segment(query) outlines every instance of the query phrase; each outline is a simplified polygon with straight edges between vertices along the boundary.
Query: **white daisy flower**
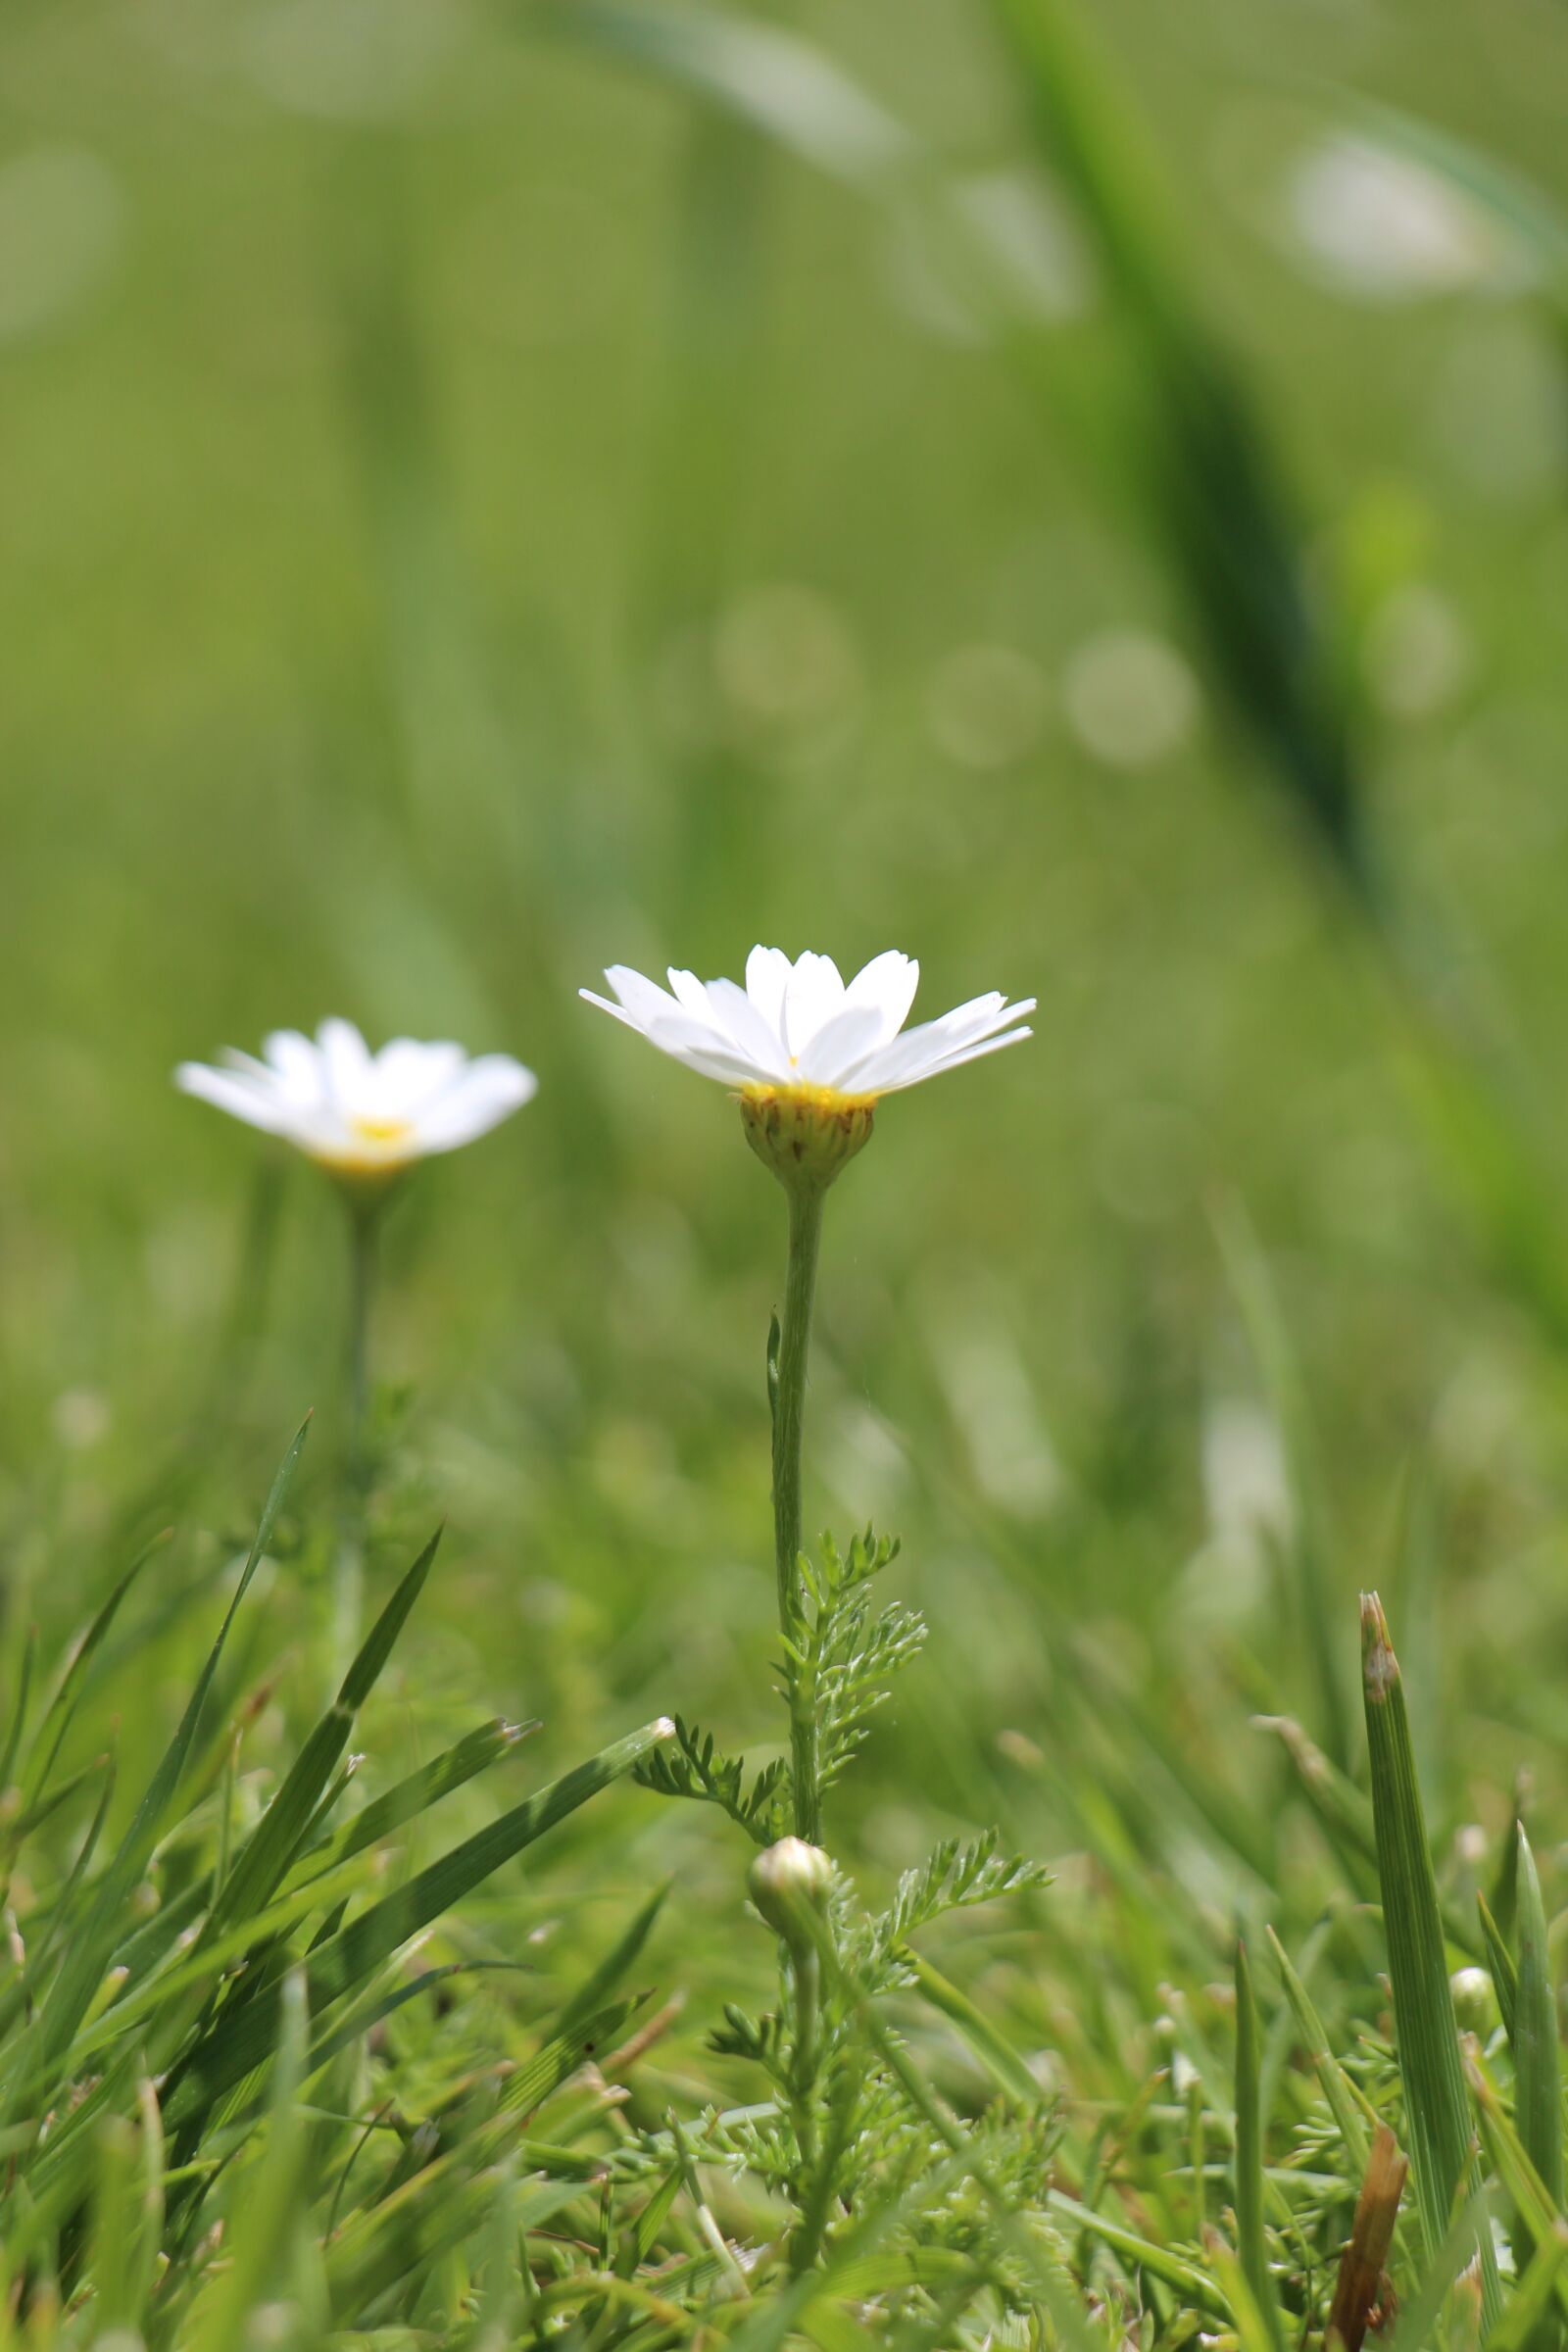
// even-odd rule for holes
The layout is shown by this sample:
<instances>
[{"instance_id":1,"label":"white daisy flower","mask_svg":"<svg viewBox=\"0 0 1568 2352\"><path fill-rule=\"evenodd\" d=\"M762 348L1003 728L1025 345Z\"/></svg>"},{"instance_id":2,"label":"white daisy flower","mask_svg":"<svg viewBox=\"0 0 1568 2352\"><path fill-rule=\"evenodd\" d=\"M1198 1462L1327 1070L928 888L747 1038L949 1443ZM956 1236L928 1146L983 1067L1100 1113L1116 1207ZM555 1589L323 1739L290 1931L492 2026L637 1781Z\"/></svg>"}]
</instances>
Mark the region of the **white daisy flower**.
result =
<instances>
[{"instance_id":1,"label":"white daisy flower","mask_svg":"<svg viewBox=\"0 0 1568 2352\"><path fill-rule=\"evenodd\" d=\"M808 1153L828 1180L868 1136L875 1101L1030 1036L1020 1018L1034 1009L1034 999L1012 1004L995 991L909 1030L904 1028L918 983L918 963L895 950L876 956L846 985L831 957L807 952L793 961L779 950L757 946L747 959L745 988L726 978L704 983L689 971L669 969L669 992L623 965L606 970L615 1002L585 989L580 994L699 1073L738 1088L753 1146L779 1170L783 1151L798 1164Z\"/></svg>"},{"instance_id":2,"label":"white daisy flower","mask_svg":"<svg viewBox=\"0 0 1568 2352\"><path fill-rule=\"evenodd\" d=\"M297 1031L277 1031L265 1040L263 1060L225 1048L222 1068L185 1062L174 1072L176 1086L259 1129L282 1137L334 1175L360 1181L390 1178L419 1158L456 1149L489 1131L532 1098L538 1084L532 1072L501 1053L471 1058L458 1044L396 1039L373 1054L358 1029L345 1019L323 1020L314 1042Z\"/></svg>"}]
</instances>

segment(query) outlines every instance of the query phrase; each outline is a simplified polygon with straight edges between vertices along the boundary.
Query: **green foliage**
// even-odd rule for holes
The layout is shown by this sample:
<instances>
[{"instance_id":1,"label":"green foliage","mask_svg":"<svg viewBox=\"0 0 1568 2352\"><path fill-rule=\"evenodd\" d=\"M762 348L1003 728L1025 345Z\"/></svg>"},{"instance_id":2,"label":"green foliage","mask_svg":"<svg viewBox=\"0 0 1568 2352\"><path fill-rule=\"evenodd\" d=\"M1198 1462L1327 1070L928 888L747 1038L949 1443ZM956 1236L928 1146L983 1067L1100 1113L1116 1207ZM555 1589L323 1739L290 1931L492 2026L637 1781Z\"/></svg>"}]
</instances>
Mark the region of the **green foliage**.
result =
<instances>
[{"instance_id":1,"label":"green foliage","mask_svg":"<svg viewBox=\"0 0 1568 2352\"><path fill-rule=\"evenodd\" d=\"M1398 2352L1544 2352L1568 2325L1555 1977L1568 1802L1560 1703L1568 1269L1562 1169L1563 88L1549 10L1314 11L1064 0L872 0L864 10L578 0L438 12L388 0L63 12L11 11L0 179L7 914L0 941L0 2352L93 2346L910 2352L1318 2352L1377 2123L1417 2154L1368 2342ZM570 995L611 955L732 969L752 940L921 954L927 987L1038 993L1031 1055L889 1103L832 1202L805 1476L811 1511L896 1510L910 1540L906 1597L884 1604L886 1546L808 1556L781 1652L759 1556L762 1189L718 1091L622 1076ZM392 1207L352 1578L345 1578L339 1234L315 1179L165 1088L172 1061L341 1006L371 1027L513 1047L542 1072L540 1104L481 1150L428 1167ZM816 1729L837 1885L815 1936L781 1950L745 1905L746 1862L791 1827L798 1792L761 1705L767 1659ZM1377 1560L1409 1713L1361 1743L1348 1596ZM1323 192L1371 189L1349 285L1321 246ZM254 1545L252 1499L308 1396L321 1412ZM1374 282L1390 221L1415 233L1416 280ZM366 1643L339 1638L330 1594L364 1574Z\"/></svg>"}]
</instances>

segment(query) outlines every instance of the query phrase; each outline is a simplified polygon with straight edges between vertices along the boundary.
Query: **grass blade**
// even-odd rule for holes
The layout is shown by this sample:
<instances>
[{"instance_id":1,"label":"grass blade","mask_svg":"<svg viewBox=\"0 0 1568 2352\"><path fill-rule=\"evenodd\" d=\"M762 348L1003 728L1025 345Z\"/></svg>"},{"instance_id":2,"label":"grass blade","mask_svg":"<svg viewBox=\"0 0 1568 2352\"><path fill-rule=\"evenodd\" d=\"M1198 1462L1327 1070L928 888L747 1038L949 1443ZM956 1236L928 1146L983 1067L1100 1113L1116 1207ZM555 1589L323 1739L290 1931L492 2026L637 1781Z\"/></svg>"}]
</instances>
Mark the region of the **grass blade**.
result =
<instances>
[{"instance_id":1,"label":"grass blade","mask_svg":"<svg viewBox=\"0 0 1568 2352\"><path fill-rule=\"evenodd\" d=\"M1303 1984L1272 1928L1266 1930L1271 1948L1301 2040L1317 2074L1327 2103L1356 2171L1365 2174L1371 2148L1366 2122L1357 2103L1361 2095L1332 2053L1324 2025Z\"/></svg>"},{"instance_id":2,"label":"grass blade","mask_svg":"<svg viewBox=\"0 0 1568 2352\"><path fill-rule=\"evenodd\" d=\"M300 1858L301 1866L309 1864L313 1877L381 1840L513 1750L520 1740L539 1728L537 1723L512 1724L494 1717L371 1801L346 1823Z\"/></svg>"},{"instance_id":3,"label":"grass blade","mask_svg":"<svg viewBox=\"0 0 1568 2352\"><path fill-rule=\"evenodd\" d=\"M1564 2204L1563 2101L1555 1988L1547 1938L1547 1928L1536 1863L1522 1823L1517 1829L1519 1971L1516 2021L1510 2035L1515 2064L1515 2112L1520 2138L1555 2209L1560 2212Z\"/></svg>"},{"instance_id":4,"label":"grass blade","mask_svg":"<svg viewBox=\"0 0 1568 2352\"><path fill-rule=\"evenodd\" d=\"M1473 2139L1435 1880L1414 1766L1399 1671L1379 1597L1369 1592L1361 1597L1363 1688L1385 1925L1396 2026L1396 2053L1405 2101L1418 2204L1427 2253L1434 2260L1447 2239L1451 2211L1474 2177ZM1489 2232L1479 2239L1486 2322L1496 2318L1499 2289Z\"/></svg>"},{"instance_id":5,"label":"grass blade","mask_svg":"<svg viewBox=\"0 0 1568 2352\"><path fill-rule=\"evenodd\" d=\"M668 1718L661 1718L612 1745L500 1817L368 1909L312 1952L306 1965L310 2005L317 2014L355 1985L392 1952L556 1824L632 1769L634 1763L673 1733ZM222 2092L266 2061L275 2029L279 1991L275 1985L263 1990L233 2014L219 2017L166 2100L166 2121L187 2127Z\"/></svg>"},{"instance_id":6,"label":"grass blade","mask_svg":"<svg viewBox=\"0 0 1568 2352\"><path fill-rule=\"evenodd\" d=\"M316 1813L318 1803L348 1741L357 1714L374 1686L424 1585L441 1539L438 1529L398 1584L347 1673L334 1702L314 1729L272 1801L241 1852L212 1908L202 1941L265 1906L282 1880Z\"/></svg>"},{"instance_id":7,"label":"grass blade","mask_svg":"<svg viewBox=\"0 0 1568 2352\"><path fill-rule=\"evenodd\" d=\"M1487 1960L1503 2024L1512 2044L1517 2021L1518 1976L1516 1965L1485 1897L1477 1892L1477 1907Z\"/></svg>"},{"instance_id":8,"label":"grass blade","mask_svg":"<svg viewBox=\"0 0 1568 2352\"><path fill-rule=\"evenodd\" d=\"M40 2016L37 2043L14 2083L7 2114L13 2120L24 2111L33 2082L46 2077L74 2037L105 1972L110 1951L121 1931L126 1900L141 1873L184 1769L227 1638L272 1532L308 1432L309 1420L300 1428L276 1473L232 1599L180 1722L120 1847L100 1883L88 1918L73 1942Z\"/></svg>"},{"instance_id":9,"label":"grass blade","mask_svg":"<svg viewBox=\"0 0 1568 2352\"><path fill-rule=\"evenodd\" d=\"M1236 2016L1235 2115L1235 2202L1238 2248L1242 2271L1271 2339L1279 2343L1274 2288L1268 2263L1263 2215L1264 2201L1263 2129L1260 2072L1260 2034L1246 1940L1238 1936L1234 1960Z\"/></svg>"}]
</instances>

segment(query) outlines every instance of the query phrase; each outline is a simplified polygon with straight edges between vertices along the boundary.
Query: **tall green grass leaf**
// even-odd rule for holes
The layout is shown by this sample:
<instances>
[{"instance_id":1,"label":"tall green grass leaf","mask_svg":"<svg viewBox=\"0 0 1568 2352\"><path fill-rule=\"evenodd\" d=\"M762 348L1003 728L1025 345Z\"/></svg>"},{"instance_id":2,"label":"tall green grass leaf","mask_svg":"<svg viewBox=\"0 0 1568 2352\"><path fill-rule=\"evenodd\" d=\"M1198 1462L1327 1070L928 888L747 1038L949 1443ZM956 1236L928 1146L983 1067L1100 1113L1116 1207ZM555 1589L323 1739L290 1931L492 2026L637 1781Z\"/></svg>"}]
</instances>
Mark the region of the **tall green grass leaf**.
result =
<instances>
[{"instance_id":1,"label":"tall green grass leaf","mask_svg":"<svg viewBox=\"0 0 1568 2352\"><path fill-rule=\"evenodd\" d=\"M1429 2259L1435 2257L1446 2238L1452 2208L1474 2176L1473 2132L1464 2082L1437 1890L1412 1755L1399 1672L1378 1596L1361 1596L1363 1690L1398 2067L1403 2087L1418 2203ZM1489 2233L1479 2243L1487 2322L1492 2325L1499 2305L1495 2266Z\"/></svg>"},{"instance_id":2,"label":"tall green grass leaf","mask_svg":"<svg viewBox=\"0 0 1568 2352\"><path fill-rule=\"evenodd\" d=\"M368 1910L312 1952L305 1966L311 2006L316 2015L362 1981L380 1962L547 1831L625 1774L673 1730L662 1717L609 1747L482 1829ZM187 2126L219 2096L264 2061L270 2045L278 1998L275 1986L259 1994L230 2017L220 2015L195 2051L166 2102L166 2120Z\"/></svg>"},{"instance_id":3,"label":"tall green grass leaf","mask_svg":"<svg viewBox=\"0 0 1568 2352\"><path fill-rule=\"evenodd\" d=\"M1242 2270L1271 2344L1279 2343L1274 2285L1268 2263L1264 2222L1264 2120L1262 2112L1260 2034L1246 1940L1238 1936L1233 1959L1236 2011L1235 2116L1235 2192L1238 2253Z\"/></svg>"},{"instance_id":4,"label":"tall green grass leaf","mask_svg":"<svg viewBox=\"0 0 1568 2352\"><path fill-rule=\"evenodd\" d=\"M1517 1888L1519 1960L1516 2022L1509 2035L1514 2052L1516 2120L1520 2137L1555 2210L1560 2213L1564 2205L1563 2094L1555 1986L1544 1912L1536 1862L1522 1823L1517 1830Z\"/></svg>"}]
</instances>

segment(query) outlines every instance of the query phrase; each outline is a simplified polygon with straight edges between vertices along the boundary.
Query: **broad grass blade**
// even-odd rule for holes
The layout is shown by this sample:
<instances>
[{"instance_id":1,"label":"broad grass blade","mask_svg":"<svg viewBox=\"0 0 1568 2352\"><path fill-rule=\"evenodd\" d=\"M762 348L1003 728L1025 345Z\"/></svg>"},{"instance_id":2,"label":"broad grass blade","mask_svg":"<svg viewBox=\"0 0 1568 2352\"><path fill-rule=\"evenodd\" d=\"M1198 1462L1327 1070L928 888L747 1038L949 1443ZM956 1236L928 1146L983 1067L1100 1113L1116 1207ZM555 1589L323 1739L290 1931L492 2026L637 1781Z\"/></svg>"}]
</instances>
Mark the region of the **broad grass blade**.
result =
<instances>
[{"instance_id":1,"label":"broad grass blade","mask_svg":"<svg viewBox=\"0 0 1568 2352\"><path fill-rule=\"evenodd\" d=\"M1515 2064L1515 2110L1520 2138L1555 2209L1560 2213L1564 2205L1563 2099L1555 1986L1539 1876L1523 1824L1517 1830L1518 1989L1515 2023L1510 2034Z\"/></svg>"},{"instance_id":2,"label":"broad grass blade","mask_svg":"<svg viewBox=\"0 0 1568 2352\"><path fill-rule=\"evenodd\" d=\"M1279 2343L1274 2285L1268 2264L1263 2215L1264 2178L1260 2034L1250 1963L1245 1940L1239 1937L1235 1946L1234 1973L1236 2011L1235 2119L1235 2200L1238 2251L1244 2277L1271 2342Z\"/></svg>"},{"instance_id":3,"label":"broad grass blade","mask_svg":"<svg viewBox=\"0 0 1568 2352\"><path fill-rule=\"evenodd\" d=\"M1361 1602L1364 1704L1398 2066L1404 2093L1418 2204L1428 2255L1434 2260L1446 2241L1451 2211L1474 2178L1474 2146L1436 1885L1415 1771L1399 1672L1379 1597L1367 1592ZM1490 2232L1479 2239L1486 2320L1494 2323L1500 2303Z\"/></svg>"}]
</instances>

